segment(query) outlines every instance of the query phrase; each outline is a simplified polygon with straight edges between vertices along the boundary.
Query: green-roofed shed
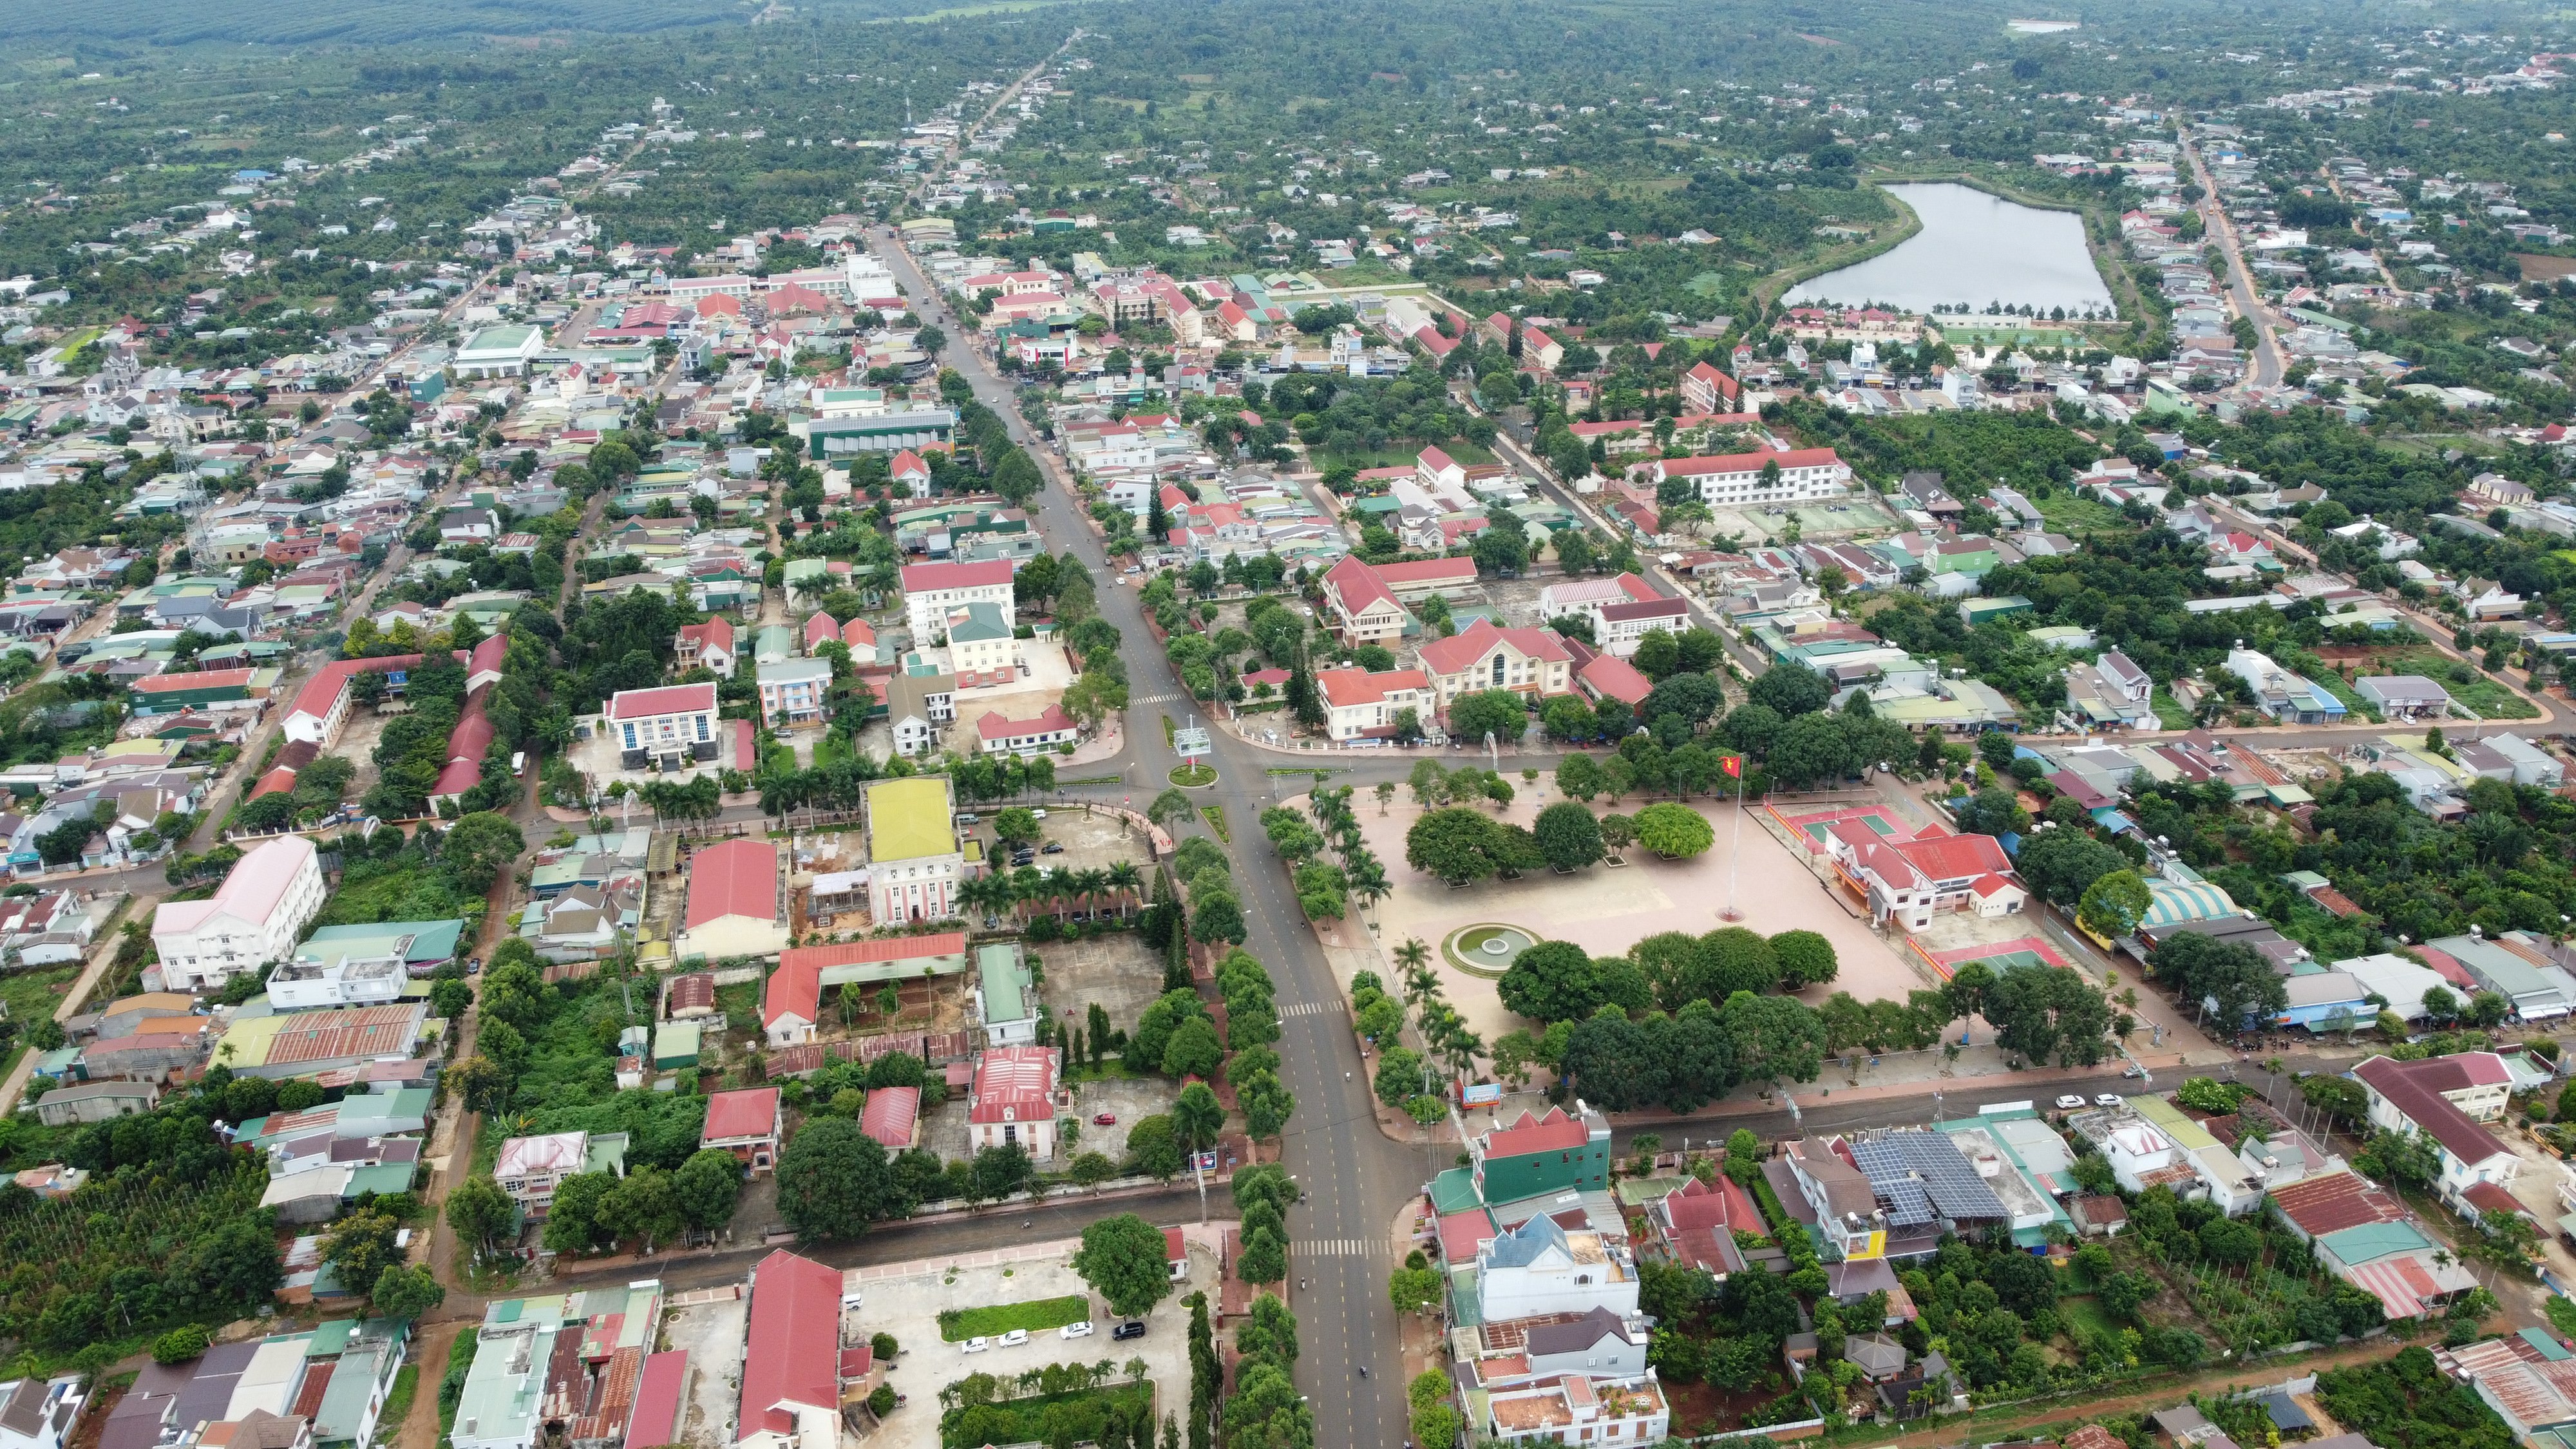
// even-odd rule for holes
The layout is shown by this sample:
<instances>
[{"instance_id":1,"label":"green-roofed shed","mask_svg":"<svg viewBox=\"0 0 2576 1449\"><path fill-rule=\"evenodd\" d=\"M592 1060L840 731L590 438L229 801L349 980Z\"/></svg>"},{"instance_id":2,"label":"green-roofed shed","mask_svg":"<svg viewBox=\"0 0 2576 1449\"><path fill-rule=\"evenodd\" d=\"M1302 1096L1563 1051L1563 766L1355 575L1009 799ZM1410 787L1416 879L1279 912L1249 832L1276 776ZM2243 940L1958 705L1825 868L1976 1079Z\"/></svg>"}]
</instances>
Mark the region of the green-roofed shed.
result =
<instances>
[{"instance_id":1,"label":"green-roofed shed","mask_svg":"<svg viewBox=\"0 0 2576 1449\"><path fill-rule=\"evenodd\" d=\"M670 1022L659 1025L655 1032L653 1065L658 1070L695 1067L699 1061L702 1034L699 1025L693 1022Z\"/></svg>"}]
</instances>

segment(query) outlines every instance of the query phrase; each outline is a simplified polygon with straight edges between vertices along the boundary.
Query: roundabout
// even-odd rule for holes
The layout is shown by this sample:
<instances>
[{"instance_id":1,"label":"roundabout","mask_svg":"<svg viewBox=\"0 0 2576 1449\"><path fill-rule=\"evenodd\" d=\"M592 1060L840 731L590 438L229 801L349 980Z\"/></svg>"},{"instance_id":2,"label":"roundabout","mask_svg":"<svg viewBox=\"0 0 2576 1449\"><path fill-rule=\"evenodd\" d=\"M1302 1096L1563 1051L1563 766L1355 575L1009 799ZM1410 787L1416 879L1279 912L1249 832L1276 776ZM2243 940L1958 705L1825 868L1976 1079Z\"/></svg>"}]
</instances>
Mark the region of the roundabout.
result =
<instances>
[{"instance_id":1,"label":"roundabout","mask_svg":"<svg viewBox=\"0 0 2576 1449\"><path fill-rule=\"evenodd\" d=\"M1168 774L1169 783L1176 787L1192 789L1208 788L1216 782L1219 773L1211 766L1202 764L1187 764L1173 768Z\"/></svg>"},{"instance_id":2,"label":"roundabout","mask_svg":"<svg viewBox=\"0 0 2576 1449\"><path fill-rule=\"evenodd\" d=\"M1537 937L1527 930L1502 923L1482 923L1461 928L1443 940L1442 953L1451 965L1472 975L1491 979L1501 977L1523 952L1536 943Z\"/></svg>"}]
</instances>

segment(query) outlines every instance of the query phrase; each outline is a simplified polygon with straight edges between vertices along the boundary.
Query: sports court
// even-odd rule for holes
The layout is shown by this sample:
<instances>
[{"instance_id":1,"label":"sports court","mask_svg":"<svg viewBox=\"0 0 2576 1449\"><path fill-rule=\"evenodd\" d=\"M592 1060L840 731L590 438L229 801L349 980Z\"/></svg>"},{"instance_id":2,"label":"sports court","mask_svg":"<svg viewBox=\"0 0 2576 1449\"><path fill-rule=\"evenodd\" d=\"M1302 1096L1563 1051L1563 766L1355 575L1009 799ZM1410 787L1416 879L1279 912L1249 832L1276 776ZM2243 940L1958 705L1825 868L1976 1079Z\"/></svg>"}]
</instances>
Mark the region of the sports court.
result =
<instances>
[{"instance_id":1,"label":"sports court","mask_svg":"<svg viewBox=\"0 0 2576 1449\"><path fill-rule=\"evenodd\" d=\"M1830 807L1806 809L1787 809L1765 806L1775 820L1795 835L1803 838L1810 854L1825 855L1829 828L1836 823L1853 822L1864 826L1892 844L1913 838L1913 832L1884 806L1868 805L1856 807Z\"/></svg>"},{"instance_id":2,"label":"sports court","mask_svg":"<svg viewBox=\"0 0 2576 1449\"><path fill-rule=\"evenodd\" d=\"M1982 962L1998 975L2008 970L2026 966L2066 967L2070 964L2053 946L2037 935L1946 950L1929 950L1910 937L1904 943L1918 957L1943 981L1951 980L1958 966L1971 961Z\"/></svg>"}]
</instances>

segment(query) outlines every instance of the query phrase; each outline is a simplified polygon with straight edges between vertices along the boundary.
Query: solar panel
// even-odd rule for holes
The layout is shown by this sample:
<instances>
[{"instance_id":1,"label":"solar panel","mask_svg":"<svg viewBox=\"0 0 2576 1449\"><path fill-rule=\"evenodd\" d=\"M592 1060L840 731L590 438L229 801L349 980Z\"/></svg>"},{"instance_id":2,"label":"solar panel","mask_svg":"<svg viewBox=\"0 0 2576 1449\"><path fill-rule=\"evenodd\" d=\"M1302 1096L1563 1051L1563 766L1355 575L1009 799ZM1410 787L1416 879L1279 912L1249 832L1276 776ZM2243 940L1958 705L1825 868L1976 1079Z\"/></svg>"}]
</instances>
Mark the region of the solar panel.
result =
<instances>
[{"instance_id":1,"label":"solar panel","mask_svg":"<svg viewBox=\"0 0 2576 1449\"><path fill-rule=\"evenodd\" d=\"M1992 1189L1946 1136L1920 1130L1882 1132L1849 1142L1855 1159L1869 1179L1874 1192L1886 1206L1891 1229L1927 1225L1937 1219L1979 1221L2003 1219L2009 1216Z\"/></svg>"},{"instance_id":2,"label":"solar panel","mask_svg":"<svg viewBox=\"0 0 2576 1449\"><path fill-rule=\"evenodd\" d=\"M1902 1151L1883 1136L1850 1140L1849 1144L1855 1160L1869 1180L1873 1192L1884 1206L1890 1228L1921 1227L1934 1221L1932 1206L1923 1184L1914 1179L1911 1166Z\"/></svg>"}]
</instances>

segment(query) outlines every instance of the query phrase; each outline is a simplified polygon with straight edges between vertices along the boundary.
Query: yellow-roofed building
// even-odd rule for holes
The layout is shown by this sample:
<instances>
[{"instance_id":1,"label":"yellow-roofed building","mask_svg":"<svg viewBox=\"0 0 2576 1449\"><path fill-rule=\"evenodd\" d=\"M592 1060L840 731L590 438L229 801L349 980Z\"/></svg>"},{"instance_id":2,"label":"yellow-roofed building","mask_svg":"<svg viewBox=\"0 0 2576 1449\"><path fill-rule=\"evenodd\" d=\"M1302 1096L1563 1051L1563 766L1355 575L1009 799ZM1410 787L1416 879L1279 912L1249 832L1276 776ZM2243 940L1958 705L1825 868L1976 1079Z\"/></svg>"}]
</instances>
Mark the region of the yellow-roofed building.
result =
<instances>
[{"instance_id":1,"label":"yellow-roofed building","mask_svg":"<svg viewBox=\"0 0 2576 1449\"><path fill-rule=\"evenodd\" d=\"M872 915L878 924L943 919L955 914L955 890L962 880L964 859L957 837L947 778L941 774L875 782L866 791Z\"/></svg>"}]
</instances>

